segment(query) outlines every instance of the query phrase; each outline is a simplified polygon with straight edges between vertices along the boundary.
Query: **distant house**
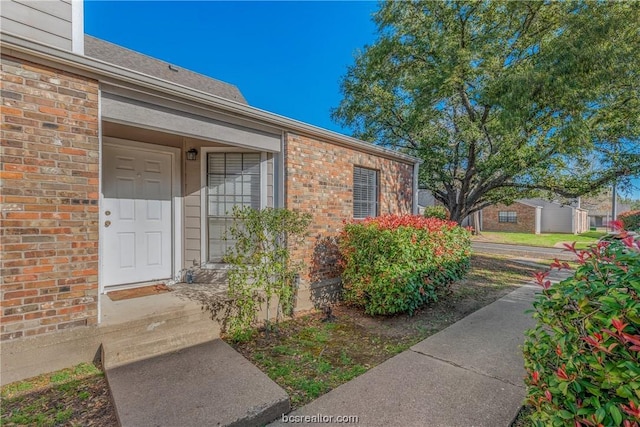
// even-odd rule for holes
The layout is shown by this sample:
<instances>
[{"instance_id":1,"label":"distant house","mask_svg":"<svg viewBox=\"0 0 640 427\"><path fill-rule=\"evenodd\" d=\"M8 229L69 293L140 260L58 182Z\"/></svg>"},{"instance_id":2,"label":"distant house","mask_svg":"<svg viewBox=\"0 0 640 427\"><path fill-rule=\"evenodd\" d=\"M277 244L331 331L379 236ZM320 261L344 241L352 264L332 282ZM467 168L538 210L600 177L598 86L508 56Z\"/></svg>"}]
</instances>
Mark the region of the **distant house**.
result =
<instances>
[{"instance_id":1,"label":"distant house","mask_svg":"<svg viewBox=\"0 0 640 427\"><path fill-rule=\"evenodd\" d=\"M581 206L588 210L588 218L590 227L606 227L612 219L612 195L610 190L599 195L590 197L582 198ZM616 212L621 213L631 209L630 205L622 203L618 200Z\"/></svg>"},{"instance_id":2,"label":"distant house","mask_svg":"<svg viewBox=\"0 0 640 427\"><path fill-rule=\"evenodd\" d=\"M442 204L438 202L430 191L425 189L418 189L418 209L420 214L423 214L426 207L437 206Z\"/></svg>"},{"instance_id":3,"label":"distant house","mask_svg":"<svg viewBox=\"0 0 640 427\"><path fill-rule=\"evenodd\" d=\"M540 234L542 227L542 206L529 203L525 201L517 201L510 205L506 205L500 204L488 207L481 211L480 220L480 231L493 231L514 232L531 233Z\"/></svg>"},{"instance_id":4,"label":"distant house","mask_svg":"<svg viewBox=\"0 0 640 427\"><path fill-rule=\"evenodd\" d=\"M483 209L479 215L479 224L477 228L481 231L496 231L534 233L581 233L589 229L588 216L588 210L578 206L577 202L569 204L563 204L559 202L540 199L520 199L509 205L498 204ZM439 204L429 190L421 189L418 193L418 202L419 212L423 212L425 207ZM472 218L467 217L462 221L462 225L474 226Z\"/></svg>"},{"instance_id":5,"label":"distant house","mask_svg":"<svg viewBox=\"0 0 640 427\"><path fill-rule=\"evenodd\" d=\"M508 206L502 205L496 205L483 209L480 216L480 231L500 231L538 233L571 233L576 234L584 232L589 229L587 210L577 206L577 204L562 204L558 202L541 199L521 199Z\"/></svg>"}]
</instances>

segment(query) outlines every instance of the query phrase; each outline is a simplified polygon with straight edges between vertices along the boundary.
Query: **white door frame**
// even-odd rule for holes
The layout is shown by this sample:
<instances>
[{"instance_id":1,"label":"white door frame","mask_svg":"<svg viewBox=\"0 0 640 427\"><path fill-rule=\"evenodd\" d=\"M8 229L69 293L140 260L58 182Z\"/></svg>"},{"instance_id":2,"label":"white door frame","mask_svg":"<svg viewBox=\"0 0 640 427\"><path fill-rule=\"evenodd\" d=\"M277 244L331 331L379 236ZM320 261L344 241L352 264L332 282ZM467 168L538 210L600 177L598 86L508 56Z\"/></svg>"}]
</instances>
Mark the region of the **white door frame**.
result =
<instances>
[{"instance_id":1,"label":"white door frame","mask_svg":"<svg viewBox=\"0 0 640 427\"><path fill-rule=\"evenodd\" d=\"M183 199L181 195L181 176L180 172L181 152L180 148L145 143L136 141L110 137L102 137L101 153L103 147L107 145L122 148L130 147L138 150L168 153L171 157L171 183L172 219L171 223L172 229L172 241L171 245L172 249L172 280L178 280L182 266L182 241L183 207ZM99 294L105 293L104 278L104 263L105 259L104 242L104 221L105 221L102 185L103 174L100 172L100 180L101 190L99 196L99 268L98 276L99 280ZM101 155L100 171L103 168Z\"/></svg>"}]
</instances>

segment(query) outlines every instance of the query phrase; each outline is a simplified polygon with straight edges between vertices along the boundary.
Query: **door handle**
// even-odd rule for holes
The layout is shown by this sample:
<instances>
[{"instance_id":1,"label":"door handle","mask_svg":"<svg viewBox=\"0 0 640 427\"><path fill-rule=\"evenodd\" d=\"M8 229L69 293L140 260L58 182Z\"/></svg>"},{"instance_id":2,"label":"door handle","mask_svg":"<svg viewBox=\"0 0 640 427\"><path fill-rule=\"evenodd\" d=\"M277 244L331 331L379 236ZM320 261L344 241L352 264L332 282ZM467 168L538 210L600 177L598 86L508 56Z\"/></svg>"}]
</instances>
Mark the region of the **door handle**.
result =
<instances>
[{"instance_id":1,"label":"door handle","mask_svg":"<svg viewBox=\"0 0 640 427\"><path fill-rule=\"evenodd\" d=\"M111 225L111 221L107 220L108 221L105 221L104 225L106 226L104 227L109 227Z\"/></svg>"}]
</instances>

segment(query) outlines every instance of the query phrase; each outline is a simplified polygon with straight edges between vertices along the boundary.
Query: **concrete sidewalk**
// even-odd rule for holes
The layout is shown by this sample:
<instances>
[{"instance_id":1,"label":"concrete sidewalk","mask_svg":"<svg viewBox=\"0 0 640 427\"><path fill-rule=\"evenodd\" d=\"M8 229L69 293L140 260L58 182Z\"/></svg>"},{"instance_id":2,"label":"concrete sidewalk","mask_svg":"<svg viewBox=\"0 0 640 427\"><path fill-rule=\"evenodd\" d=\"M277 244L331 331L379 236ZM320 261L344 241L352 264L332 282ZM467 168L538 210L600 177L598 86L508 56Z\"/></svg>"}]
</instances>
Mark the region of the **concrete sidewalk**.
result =
<instances>
[{"instance_id":1,"label":"concrete sidewalk","mask_svg":"<svg viewBox=\"0 0 640 427\"><path fill-rule=\"evenodd\" d=\"M264 425L290 410L289 398L285 391L272 381L262 372L222 340L217 339L201 344L148 359L106 370L106 377L110 387L118 419L122 427L140 427L253 426Z\"/></svg>"},{"instance_id":2,"label":"concrete sidewalk","mask_svg":"<svg viewBox=\"0 0 640 427\"><path fill-rule=\"evenodd\" d=\"M290 414L288 421L303 421L303 416L332 417L335 422L337 416L357 416L357 424L365 426L491 426L509 426L519 411L525 396L523 358L519 347L524 341L523 332L534 325L531 315L523 313L531 307L537 286L527 284L497 301L483 308L389 360ZM566 275L554 272L553 280L563 279ZM329 425L333 423L320 422L305 425ZM284 425L282 418L271 425Z\"/></svg>"}]
</instances>

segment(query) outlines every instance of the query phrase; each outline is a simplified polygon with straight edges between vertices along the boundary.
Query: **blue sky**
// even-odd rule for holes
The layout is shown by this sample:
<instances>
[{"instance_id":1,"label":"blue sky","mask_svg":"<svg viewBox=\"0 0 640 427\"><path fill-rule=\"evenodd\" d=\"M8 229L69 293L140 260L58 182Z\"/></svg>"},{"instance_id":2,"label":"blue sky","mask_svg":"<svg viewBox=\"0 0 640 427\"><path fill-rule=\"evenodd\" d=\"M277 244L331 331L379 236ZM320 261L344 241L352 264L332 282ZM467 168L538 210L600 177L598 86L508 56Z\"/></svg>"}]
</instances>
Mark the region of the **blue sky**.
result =
<instances>
[{"instance_id":1,"label":"blue sky","mask_svg":"<svg viewBox=\"0 0 640 427\"><path fill-rule=\"evenodd\" d=\"M376 1L99 1L85 1L85 32L89 34L180 66L236 85L252 106L348 135L350 130L342 128L330 119L330 110L338 105L341 99L339 84L356 52L375 40L375 25L370 18L379 7ZM640 198L640 179L636 179L633 197Z\"/></svg>"},{"instance_id":2,"label":"blue sky","mask_svg":"<svg viewBox=\"0 0 640 427\"><path fill-rule=\"evenodd\" d=\"M370 17L377 9L377 2L362 1L300 2L194 1L129 2L121 1L86 1L85 6L85 29L86 33L235 85L240 89L250 105L338 132L348 133L348 129L342 129L330 119L330 109L337 106L341 99L339 83L347 68L352 63L355 52L374 40L375 27Z\"/></svg>"}]
</instances>

